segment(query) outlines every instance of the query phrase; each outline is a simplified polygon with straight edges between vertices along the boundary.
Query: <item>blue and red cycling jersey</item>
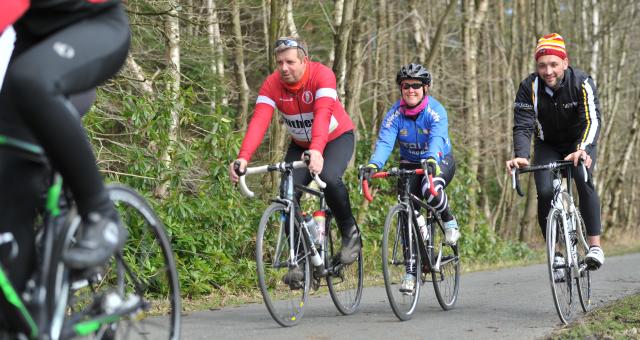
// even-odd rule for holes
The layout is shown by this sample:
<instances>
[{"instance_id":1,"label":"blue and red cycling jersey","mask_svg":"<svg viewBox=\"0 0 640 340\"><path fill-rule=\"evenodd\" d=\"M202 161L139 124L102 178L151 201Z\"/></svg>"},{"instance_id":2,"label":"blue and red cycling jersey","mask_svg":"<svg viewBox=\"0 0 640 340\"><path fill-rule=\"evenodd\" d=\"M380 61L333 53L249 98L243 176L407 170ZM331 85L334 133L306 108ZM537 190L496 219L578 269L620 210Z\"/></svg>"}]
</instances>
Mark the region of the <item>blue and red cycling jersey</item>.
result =
<instances>
[{"instance_id":1,"label":"blue and red cycling jersey","mask_svg":"<svg viewBox=\"0 0 640 340\"><path fill-rule=\"evenodd\" d=\"M402 160L418 164L422 159L433 158L439 163L447 155L451 153L452 149L448 133L448 121L446 109L434 98L429 95L427 106L414 119L406 116L401 112L400 101L396 102L386 114L382 122L377 141L375 151L370 160L369 164L375 164L378 168L382 168L391 154L397 140L400 147L400 156Z\"/></svg>"}]
</instances>

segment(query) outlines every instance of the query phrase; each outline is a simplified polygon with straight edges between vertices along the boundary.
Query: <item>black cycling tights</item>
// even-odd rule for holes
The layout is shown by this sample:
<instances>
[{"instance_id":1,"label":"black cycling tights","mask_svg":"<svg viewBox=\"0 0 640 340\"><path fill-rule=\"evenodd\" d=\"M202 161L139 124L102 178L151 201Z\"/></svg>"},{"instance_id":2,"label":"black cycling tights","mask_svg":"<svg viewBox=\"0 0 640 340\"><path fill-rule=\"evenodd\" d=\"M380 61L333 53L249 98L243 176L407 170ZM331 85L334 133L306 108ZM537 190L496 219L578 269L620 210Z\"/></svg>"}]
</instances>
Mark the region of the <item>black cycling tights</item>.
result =
<instances>
[{"instance_id":1,"label":"black cycling tights","mask_svg":"<svg viewBox=\"0 0 640 340\"><path fill-rule=\"evenodd\" d=\"M327 185L324 191L327 204L330 208L343 235L351 231L355 224L355 220L352 214L349 196L347 189L342 180L342 177L351 158L354 148L354 135L350 130L327 144L324 150L323 155L324 160L323 169L319 176ZM301 160L301 156L305 149L292 142L287 151L285 158L286 163ZM312 179L307 169L298 169L293 172L294 184L308 185ZM302 194L300 191L295 199L299 200Z\"/></svg>"},{"instance_id":2,"label":"black cycling tights","mask_svg":"<svg viewBox=\"0 0 640 340\"><path fill-rule=\"evenodd\" d=\"M123 64L127 54L130 40L128 21L121 5L75 23L44 37L36 37L17 24L17 44L6 77L2 95L10 98L23 121L44 149L52 164L61 174L76 199L80 214L84 217L92 211L110 215L114 212L107 195L87 136L82 126L79 114L67 98L69 94L82 92L95 87L113 76ZM23 173L16 173L16 177L24 177Z\"/></svg>"}]
</instances>

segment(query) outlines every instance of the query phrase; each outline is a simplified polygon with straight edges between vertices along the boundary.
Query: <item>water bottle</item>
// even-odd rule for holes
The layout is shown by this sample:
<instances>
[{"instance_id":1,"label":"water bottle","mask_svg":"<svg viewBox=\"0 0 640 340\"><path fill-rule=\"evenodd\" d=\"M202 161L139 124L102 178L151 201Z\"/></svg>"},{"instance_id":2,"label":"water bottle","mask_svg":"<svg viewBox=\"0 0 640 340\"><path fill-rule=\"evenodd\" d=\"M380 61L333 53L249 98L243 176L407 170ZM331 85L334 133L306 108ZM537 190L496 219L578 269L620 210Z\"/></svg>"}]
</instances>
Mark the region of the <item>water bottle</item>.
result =
<instances>
[{"instance_id":1,"label":"water bottle","mask_svg":"<svg viewBox=\"0 0 640 340\"><path fill-rule=\"evenodd\" d=\"M326 216L325 211L321 210L320 210L313 212L313 221L315 222L316 232L316 244L322 245L326 236L325 223Z\"/></svg>"},{"instance_id":2,"label":"water bottle","mask_svg":"<svg viewBox=\"0 0 640 340\"><path fill-rule=\"evenodd\" d=\"M426 242L429 238L429 235L425 219L423 215L421 215L419 211L415 210L414 213L415 213L418 226L424 241Z\"/></svg>"},{"instance_id":3,"label":"water bottle","mask_svg":"<svg viewBox=\"0 0 640 340\"><path fill-rule=\"evenodd\" d=\"M315 222L311 215L305 214L304 217L304 221L311 236L313 242L317 242L316 241L318 237L317 232L317 227Z\"/></svg>"}]
</instances>

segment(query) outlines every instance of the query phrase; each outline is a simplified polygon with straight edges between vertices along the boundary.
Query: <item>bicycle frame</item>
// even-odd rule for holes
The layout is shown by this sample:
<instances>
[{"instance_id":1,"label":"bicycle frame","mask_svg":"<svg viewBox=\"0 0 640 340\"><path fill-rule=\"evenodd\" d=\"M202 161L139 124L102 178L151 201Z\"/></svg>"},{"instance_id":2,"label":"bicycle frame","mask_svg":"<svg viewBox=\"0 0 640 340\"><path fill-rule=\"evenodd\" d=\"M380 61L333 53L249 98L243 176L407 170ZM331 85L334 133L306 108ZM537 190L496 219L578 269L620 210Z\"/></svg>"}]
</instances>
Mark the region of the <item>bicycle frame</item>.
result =
<instances>
[{"instance_id":1,"label":"bicycle frame","mask_svg":"<svg viewBox=\"0 0 640 340\"><path fill-rule=\"evenodd\" d=\"M304 241L308 246L309 254L304 254L304 256L310 256L314 267L319 267L326 263L324 256L320 257L320 253L312 240L311 234L303 220L300 208L294 200L295 189L303 191L314 195L320 197L320 207L325 210L326 206L323 193L305 187L301 185L294 185L293 180L293 170L306 167L308 165L303 161L295 161L297 162L287 163L283 162L272 165L268 165L246 169L246 173L240 174L240 187L242 192L249 197L253 197L254 193L246 187L245 174L254 174L272 171L278 171L283 173L284 186L284 192L281 192L277 198L271 201L285 205L288 218L287 225L289 235L295 235L295 219L297 219L303 236ZM290 250L288 267L298 267L298 256L295 251L295 239L290 236L289 241ZM276 254L280 254L282 247L280 241L285 228L281 228L276 249ZM326 184L315 174L313 178L322 189ZM320 273L323 277L327 274L327 270L323 269ZM317 263L316 256L322 259L321 263Z\"/></svg>"},{"instance_id":2,"label":"bicycle frame","mask_svg":"<svg viewBox=\"0 0 640 340\"><path fill-rule=\"evenodd\" d=\"M512 186L517 191L520 196L524 196L519 184L518 174L522 173L540 171L551 171L553 178L553 198L550 206L558 209L561 213L563 225L568 226L568 228L562 228L565 242L565 249L571 249L571 255L566 265L572 270L572 275L580 275L581 268L577 262L577 249L573 241L581 242L584 246L588 248L586 242L582 237L578 237L578 231L581 235L581 225L576 226L573 217L577 213L572 192L572 161L558 161L547 164L532 166L522 169L512 169ZM566 170L566 192L562 188L562 170ZM569 207L565 207L561 198L563 192L567 193ZM585 182L588 178L586 169L582 161L579 162L584 174ZM552 239L553 243L555 243L555 239ZM553 238L557 237L554 233Z\"/></svg>"},{"instance_id":3,"label":"bicycle frame","mask_svg":"<svg viewBox=\"0 0 640 340\"><path fill-rule=\"evenodd\" d=\"M371 178L381 178L389 176L395 176L400 177L402 184L402 190L398 197L398 203L402 205L406 209L409 216L407 230L408 234L406 238L411 239L413 233L415 233L420 244L425 244L423 237L416 226L418 225L415 213L416 204L420 207L425 208L427 212L427 225L432 224L436 214L435 210L410 191L410 177L416 175L425 175L425 169L408 170L393 168L385 173L376 173ZM419 256L428 263L430 272L439 272L441 267L442 249L439 250L437 257L434 261L428 251L434 248L432 236L425 246L419 246ZM362 185L366 199L370 201L373 199L369 192L367 180L363 180ZM431 174L428 177L429 185L429 189L432 195L436 195ZM410 255L414 253L412 242L409 242L409 249ZM430 228L427 229L430 234ZM396 248L393 253L396 254Z\"/></svg>"}]
</instances>

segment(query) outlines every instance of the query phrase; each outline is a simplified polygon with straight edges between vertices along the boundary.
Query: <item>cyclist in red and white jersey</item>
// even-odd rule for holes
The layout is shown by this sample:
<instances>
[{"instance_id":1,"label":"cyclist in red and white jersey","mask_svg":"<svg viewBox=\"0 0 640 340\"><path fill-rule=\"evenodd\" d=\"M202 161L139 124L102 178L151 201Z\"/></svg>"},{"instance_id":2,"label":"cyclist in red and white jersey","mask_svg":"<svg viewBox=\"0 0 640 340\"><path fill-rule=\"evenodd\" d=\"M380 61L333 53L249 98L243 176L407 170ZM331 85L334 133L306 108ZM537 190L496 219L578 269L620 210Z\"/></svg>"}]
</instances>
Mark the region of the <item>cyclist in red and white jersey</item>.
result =
<instances>
[{"instance_id":1,"label":"cyclist in red and white jersey","mask_svg":"<svg viewBox=\"0 0 640 340\"><path fill-rule=\"evenodd\" d=\"M294 38L282 38L276 41L274 53L277 61L277 70L267 77L260 89L253 116L250 122L237 159L240 163L240 170L243 171L261 142L268 128L275 108L279 111L292 139L284 160L290 162L300 159L304 151L310 150L310 163L307 170L294 170L294 180L296 184L308 184L312 181L309 172L317 173L327 184L325 191L327 203L331 209L341 230L343 241L340 255L342 263L348 264L354 262L361 247L359 233L355 220L352 214L348 192L342 180L342 176L352 156L354 147L353 123L337 97L336 79L332 70L320 63L309 61L308 51L304 43ZM237 182L238 178L232 161L229 167L231 181ZM301 271L294 277L302 277Z\"/></svg>"}]
</instances>

